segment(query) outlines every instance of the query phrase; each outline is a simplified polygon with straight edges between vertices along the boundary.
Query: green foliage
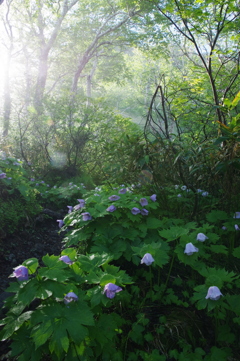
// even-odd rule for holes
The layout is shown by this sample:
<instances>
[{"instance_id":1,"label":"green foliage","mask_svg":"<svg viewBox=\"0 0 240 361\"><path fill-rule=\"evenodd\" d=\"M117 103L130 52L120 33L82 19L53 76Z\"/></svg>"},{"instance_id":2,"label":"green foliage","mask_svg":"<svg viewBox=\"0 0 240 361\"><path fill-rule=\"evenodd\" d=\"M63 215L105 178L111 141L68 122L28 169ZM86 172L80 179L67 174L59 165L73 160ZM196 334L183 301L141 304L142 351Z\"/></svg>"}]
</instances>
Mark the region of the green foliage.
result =
<instances>
[{"instance_id":1,"label":"green foliage","mask_svg":"<svg viewBox=\"0 0 240 361\"><path fill-rule=\"evenodd\" d=\"M29 182L27 173L23 167L23 162L14 158L8 158L0 160L0 173L6 173L6 178L0 179L0 196L1 200L0 215L0 225L3 232L11 233L19 229L23 228L25 224L30 225L33 217L41 211L41 207L37 199L37 192L31 188L31 182Z\"/></svg>"},{"instance_id":2,"label":"green foliage","mask_svg":"<svg viewBox=\"0 0 240 361\"><path fill-rule=\"evenodd\" d=\"M97 360L166 360L170 357L175 360L208 361L216 359L225 360L239 352L238 347L235 342L239 334L239 282L238 267L239 249L229 239L234 238L237 219L221 211L213 211L206 214L206 219L200 223L176 218L167 217L164 203L154 197L140 193L141 188L117 186L113 189L105 185L84 194L85 206L74 210L65 217L63 229L68 231L64 241L66 247L61 254L70 257L71 263L67 264L54 255L47 255L42 258L41 264L34 258L25 261L23 265L28 268L30 277L26 281L12 282L7 291L14 293L6 302L6 306L9 310L2 322L1 340L12 339L12 356L20 360L40 360L48 354L55 360L73 360L93 358ZM123 290L110 299L103 292L105 286L110 283L120 286ZM209 290L213 286L223 293L215 299L207 297ZM72 291L79 299L65 304L64 296ZM191 254L185 253L187 243L191 243L198 248L198 252ZM151 265L144 264L141 260L149 252L154 260ZM223 232L220 224L225 221L229 228ZM204 242L197 239L202 233L207 236ZM144 209L149 212L138 213L135 208ZM87 219L83 218L86 213L91 215ZM167 197L173 200L171 191ZM116 208L108 209L113 204ZM27 338L29 344L25 348ZM175 203L179 202L176 196Z\"/></svg>"}]
</instances>

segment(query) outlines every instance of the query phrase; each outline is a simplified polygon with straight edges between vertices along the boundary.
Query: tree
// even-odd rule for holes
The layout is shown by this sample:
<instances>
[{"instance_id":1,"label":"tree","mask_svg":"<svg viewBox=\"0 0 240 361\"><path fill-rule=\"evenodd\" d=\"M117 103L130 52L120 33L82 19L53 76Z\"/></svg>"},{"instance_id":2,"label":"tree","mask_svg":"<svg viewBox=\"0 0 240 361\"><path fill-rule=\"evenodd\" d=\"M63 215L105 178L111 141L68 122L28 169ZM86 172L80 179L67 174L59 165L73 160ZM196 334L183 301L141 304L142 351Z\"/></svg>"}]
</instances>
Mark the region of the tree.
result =
<instances>
[{"instance_id":1,"label":"tree","mask_svg":"<svg viewBox=\"0 0 240 361\"><path fill-rule=\"evenodd\" d=\"M178 0L163 2L153 1L153 10L155 26L154 25L155 33L161 32L179 46L184 56L187 57L202 74L206 73L211 87L212 96L210 102L214 108L219 122L226 123L225 113L221 111L221 104L223 104L223 99L233 92L240 70L239 64L240 60L240 55L238 45L239 40L236 34L240 21L240 13L237 1L233 0L224 1L220 0L211 1L207 0L198 1Z\"/></svg>"}]
</instances>

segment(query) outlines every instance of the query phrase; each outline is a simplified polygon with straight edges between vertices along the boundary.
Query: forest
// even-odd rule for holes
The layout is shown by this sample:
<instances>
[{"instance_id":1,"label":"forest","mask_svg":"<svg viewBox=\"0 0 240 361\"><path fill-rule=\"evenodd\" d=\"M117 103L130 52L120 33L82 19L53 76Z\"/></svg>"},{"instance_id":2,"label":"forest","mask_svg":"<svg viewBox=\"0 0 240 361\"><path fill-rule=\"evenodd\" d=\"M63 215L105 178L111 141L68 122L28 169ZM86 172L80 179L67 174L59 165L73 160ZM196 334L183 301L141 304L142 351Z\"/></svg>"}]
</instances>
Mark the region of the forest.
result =
<instances>
[{"instance_id":1,"label":"forest","mask_svg":"<svg viewBox=\"0 0 240 361\"><path fill-rule=\"evenodd\" d=\"M0 361L240 361L240 204L240 4L237 0L68 0L0 0L0 247L2 284L0 288Z\"/></svg>"}]
</instances>

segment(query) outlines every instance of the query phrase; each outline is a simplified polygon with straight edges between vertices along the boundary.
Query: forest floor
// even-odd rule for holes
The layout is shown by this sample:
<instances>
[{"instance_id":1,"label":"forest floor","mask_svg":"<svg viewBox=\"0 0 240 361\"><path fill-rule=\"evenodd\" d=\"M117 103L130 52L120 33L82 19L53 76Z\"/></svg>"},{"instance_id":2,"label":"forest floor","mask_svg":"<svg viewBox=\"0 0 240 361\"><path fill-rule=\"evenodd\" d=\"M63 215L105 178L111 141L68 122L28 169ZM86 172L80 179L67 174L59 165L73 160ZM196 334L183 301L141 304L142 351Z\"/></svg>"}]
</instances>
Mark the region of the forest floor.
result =
<instances>
[{"instance_id":1,"label":"forest floor","mask_svg":"<svg viewBox=\"0 0 240 361\"><path fill-rule=\"evenodd\" d=\"M5 291L10 282L16 281L16 278L8 278L13 273L13 269L29 258L36 258L40 261L42 257L48 253L50 255L60 255L62 249L62 245L61 241L65 234L60 234L58 224L55 219L49 219L45 222L40 222L33 228L26 228L25 230L11 234L5 235L5 237L0 239L0 273L1 277L0 290L0 319L4 318L4 308L2 308L4 299L10 295ZM0 342L0 361L6 361L10 360L6 354L9 350L9 342Z\"/></svg>"}]
</instances>

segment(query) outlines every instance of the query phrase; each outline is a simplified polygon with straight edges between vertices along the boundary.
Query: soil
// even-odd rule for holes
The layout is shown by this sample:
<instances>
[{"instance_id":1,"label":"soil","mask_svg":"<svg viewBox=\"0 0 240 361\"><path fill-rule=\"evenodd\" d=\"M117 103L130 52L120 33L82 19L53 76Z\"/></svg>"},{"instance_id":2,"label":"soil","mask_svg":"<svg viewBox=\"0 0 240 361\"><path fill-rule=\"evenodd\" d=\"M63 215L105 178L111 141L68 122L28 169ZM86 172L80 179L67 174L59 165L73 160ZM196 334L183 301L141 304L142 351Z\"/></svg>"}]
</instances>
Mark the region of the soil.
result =
<instances>
[{"instance_id":1,"label":"soil","mask_svg":"<svg viewBox=\"0 0 240 361\"><path fill-rule=\"evenodd\" d=\"M17 280L14 278L8 278L13 273L13 269L29 258L36 258L40 261L43 256L47 254L52 255L60 255L62 248L62 241L64 234L59 232L59 227L56 219L62 216L61 211L59 212L53 212L52 217L46 220L42 215L36 220L35 224L17 233L11 234L4 234L2 238L0 238L0 273L1 277L0 290L0 306L1 310L0 312L1 320L4 316L4 300L10 295L5 291L10 283ZM12 360L6 355L9 351L9 342L0 342L0 360L5 361Z\"/></svg>"}]
</instances>

